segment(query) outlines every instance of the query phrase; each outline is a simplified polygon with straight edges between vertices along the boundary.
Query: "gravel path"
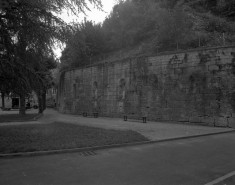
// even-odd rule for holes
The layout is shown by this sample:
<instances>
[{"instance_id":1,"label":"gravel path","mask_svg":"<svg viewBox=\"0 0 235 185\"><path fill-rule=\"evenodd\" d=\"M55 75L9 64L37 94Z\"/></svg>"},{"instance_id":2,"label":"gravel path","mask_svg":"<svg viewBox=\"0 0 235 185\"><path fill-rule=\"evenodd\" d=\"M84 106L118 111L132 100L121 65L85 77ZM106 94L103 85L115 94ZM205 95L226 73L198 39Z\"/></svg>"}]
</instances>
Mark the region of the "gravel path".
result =
<instances>
[{"instance_id":1,"label":"gravel path","mask_svg":"<svg viewBox=\"0 0 235 185\"><path fill-rule=\"evenodd\" d=\"M216 133L235 130L234 129L228 128L213 127L194 125L185 124L177 123L155 122L149 121L143 124L141 120L133 120L125 121L121 118L117 118L99 117L100 118L85 117L78 115L62 114L55 110L51 109L46 109L42 117L38 119L39 122L48 123L55 122L53 121L58 121L67 123L71 123L80 125L84 125L101 128L112 129L130 130L137 131L151 140L159 140L173 138L190 136L206 134L211 133Z\"/></svg>"}]
</instances>

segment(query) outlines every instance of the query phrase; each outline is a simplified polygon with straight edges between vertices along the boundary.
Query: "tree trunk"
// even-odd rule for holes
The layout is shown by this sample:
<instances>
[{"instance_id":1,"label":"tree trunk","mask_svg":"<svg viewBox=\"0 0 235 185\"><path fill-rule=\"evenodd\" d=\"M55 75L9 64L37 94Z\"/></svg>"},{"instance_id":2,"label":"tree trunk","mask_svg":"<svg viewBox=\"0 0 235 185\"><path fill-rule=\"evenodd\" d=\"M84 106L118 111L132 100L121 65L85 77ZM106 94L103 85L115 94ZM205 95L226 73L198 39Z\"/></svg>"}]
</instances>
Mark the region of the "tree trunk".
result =
<instances>
[{"instance_id":1,"label":"tree trunk","mask_svg":"<svg viewBox=\"0 0 235 185\"><path fill-rule=\"evenodd\" d=\"M5 108L5 93L3 92L1 93L2 101L2 110L6 109Z\"/></svg>"},{"instance_id":2,"label":"tree trunk","mask_svg":"<svg viewBox=\"0 0 235 185\"><path fill-rule=\"evenodd\" d=\"M25 101L25 95L20 95L20 103L19 114L24 115L26 114Z\"/></svg>"},{"instance_id":3,"label":"tree trunk","mask_svg":"<svg viewBox=\"0 0 235 185\"><path fill-rule=\"evenodd\" d=\"M42 95L38 95L38 101L39 109L39 113L43 113L43 106L42 99Z\"/></svg>"},{"instance_id":4,"label":"tree trunk","mask_svg":"<svg viewBox=\"0 0 235 185\"><path fill-rule=\"evenodd\" d=\"M42 105L43 108L43 112L46 108L46 93L45 90L42 94L42 103L43 107Z\"/></svg>"}]
</instances>

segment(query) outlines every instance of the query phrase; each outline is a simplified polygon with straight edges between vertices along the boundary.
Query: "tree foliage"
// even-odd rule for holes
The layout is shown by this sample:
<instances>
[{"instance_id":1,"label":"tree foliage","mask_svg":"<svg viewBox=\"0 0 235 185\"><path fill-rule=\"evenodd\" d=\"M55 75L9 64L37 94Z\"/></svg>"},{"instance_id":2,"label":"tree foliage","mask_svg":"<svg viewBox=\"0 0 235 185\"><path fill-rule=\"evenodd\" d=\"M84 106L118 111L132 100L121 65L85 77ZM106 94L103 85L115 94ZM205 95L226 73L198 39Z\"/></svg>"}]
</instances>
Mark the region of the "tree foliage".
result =
<instances>
[{"instance_id":1,"label":"tree foliage","mask_svg":"<svg viewBox=\"0 0 235 185\"><path fill-rule=\"evenodd\" d=\"M66 9L75 14L82 12L86 9L88 9L87 2L93 3L96 7L101 8L100 0L23 0L0 0L0 81L0 91L7 89L23 96L33 90L40 93L50 84L50 74L49 70L51 67L53 55L53 46L61 42L66 42L73 31L72 27L64 22L58 15L62 13Z\"/></svg>"},{"instance_id":2,"label":"tree foliage","mask_svg":"<svg viewBox=\"0 0 235 185\"><path fill-rule=\"evenodd\" d=\"M101 55L127 48L134 48L138 47L136 54L150 54L162 51L166 51L179 49L183 49L212 46L220 46L226 43L231 44L235 42L235 23L232 21L234 17L234 0L152 0L148 1L144 0L119 0L102 24L95 24L90 21L86 21L73 27L77 32L72 35L70 40L67 44L65 50L63 51L61 60L63 69L68 68L86 65L90 63L90 56Z\"/></svg>"},{"instance_id":3,"label":"tree foliage","mask_svg":"<svg viewBox=\"0 0 235 185\"><path fill-rule=\"evenodd\" d=\"M80 24L74 24L73 27L76 31L72 34L71 34L69 38L65 49L63 50L61 60L62 68L65 69L69 67L77 67L85 65L90 61L90 57L95 56L101 53L105 52L105 35L102 29L102 28L101 24L96 24L91 21L89 21L83 20L85 21Z\"/></svg>"}]
</instances>

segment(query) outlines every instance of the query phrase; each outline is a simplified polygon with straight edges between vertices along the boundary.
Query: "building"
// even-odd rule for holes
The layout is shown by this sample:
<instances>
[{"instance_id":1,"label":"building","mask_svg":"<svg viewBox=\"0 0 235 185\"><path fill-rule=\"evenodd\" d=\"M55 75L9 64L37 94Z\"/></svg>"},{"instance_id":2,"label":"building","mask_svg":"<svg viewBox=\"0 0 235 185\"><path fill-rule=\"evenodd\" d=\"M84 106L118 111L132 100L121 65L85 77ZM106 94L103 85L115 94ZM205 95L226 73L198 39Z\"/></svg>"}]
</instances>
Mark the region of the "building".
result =
<instances>
[{"instance_id":1,"label":"building","mask_svg":"<svg viewBox=\"0 0 235 185\"><path fill-rule=\"evenodd\" d=\"M20 99L18 95L13 93L8 94L10 95L5 95L4 98L5 109L19 109L20 105ZM26 97L26 101L25 102L27 107L28 108L33 108L37 109L38 107L38 99L35 93L33 91L29 97ZM2 95L0 92L0 108L2 108ZM29 106L27 106L28 103Z\"/></svg>"},{"instance_id":2,"label":"building","mask_svg":"<svg viewBox=\"0 0 235 185\"><path fill-rule=\"evenodd\" d=\"M46 107L55 108L56 106L56 99L57 89L54 87L51 88L46 91Z\"/></svg>"}]
</instances>

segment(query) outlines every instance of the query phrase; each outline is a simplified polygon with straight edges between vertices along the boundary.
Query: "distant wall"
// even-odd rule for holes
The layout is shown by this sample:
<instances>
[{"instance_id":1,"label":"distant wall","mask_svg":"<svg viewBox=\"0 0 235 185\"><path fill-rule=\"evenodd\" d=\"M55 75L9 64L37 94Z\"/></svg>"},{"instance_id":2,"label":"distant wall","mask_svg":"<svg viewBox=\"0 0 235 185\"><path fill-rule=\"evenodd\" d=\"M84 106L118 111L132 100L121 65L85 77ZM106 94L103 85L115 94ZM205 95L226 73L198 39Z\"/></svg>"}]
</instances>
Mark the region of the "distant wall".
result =
<instances>
[{"instance_id":1,"label":"distant wall","mask_svg":"<svg viewBox=\"0 0 235 185\"><path fill-rule=\"evenodd\" d=\"M12 98L9 96L5 95L4 100L5 109L11 109L12 107ZM2 97L0 92L0 108L2 108Z\"/></svg>"},{"instance_id":2,"label":"distant wall","mask_svg":"<svg viewBox=\"0 0 235 185\"><path fill-rule=\"evenodd\" d=\"M62 73L58 90L58 102L59 110L64 113L81 114L84 112L89 112L98 111L101 116L117 117L121 117L125 114L131 115L135 118L140 116L147 115L149 120L189 122L206 125L219 126L227 126L232 127L235 121L235 47L208 48L207 49L193 50L171 53L160 54L155 56L151 56L127 59L121 61L101 63L90 67L80 69L76 69Z\"/></svg>"},{"instance_id":3,"label":"distant wall","mask_svg":"<svg viewBox=\"0 0 235 185\"><path fill-rule=\"evenodd\" d=\"M55 87L53 87L49 89L46 91L46 106L52 108L56 107L56 95L57 91Z\"/></svg>"}]
</instances>

